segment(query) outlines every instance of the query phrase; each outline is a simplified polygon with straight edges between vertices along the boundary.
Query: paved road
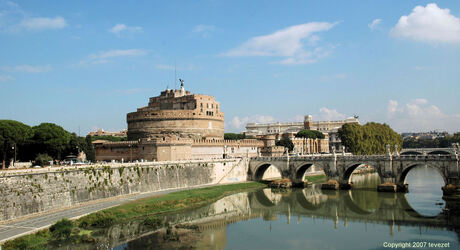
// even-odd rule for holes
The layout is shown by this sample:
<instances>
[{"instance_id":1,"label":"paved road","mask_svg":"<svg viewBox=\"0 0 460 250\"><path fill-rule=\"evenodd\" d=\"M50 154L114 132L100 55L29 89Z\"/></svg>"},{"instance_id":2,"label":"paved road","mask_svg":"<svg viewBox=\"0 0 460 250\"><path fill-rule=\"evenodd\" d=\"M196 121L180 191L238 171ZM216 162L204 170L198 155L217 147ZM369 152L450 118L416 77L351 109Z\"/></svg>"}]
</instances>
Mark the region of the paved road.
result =
<instances>
[{"instance_id":1,"label":"paved road","mask_svg":"<svg viewBox=\"0 0 460 250\"><path fill-rule=\"evenodd\" d=\"M185 188L166 190L154 192L134 194L120 197L114 197L100 201L96 201L59 211L52 212L44 214L39 214L35 216L16 220L9 223L0 224L0 243L23 235L31 233L50 226L62 218L76 219L87 214L111 207L119 205L123 203L138 199L165 194L182 190L185 190L207 186L212 186L210 185L206 185L202 186L198 186L190 188Z\"/></svg>"}]
</instances>

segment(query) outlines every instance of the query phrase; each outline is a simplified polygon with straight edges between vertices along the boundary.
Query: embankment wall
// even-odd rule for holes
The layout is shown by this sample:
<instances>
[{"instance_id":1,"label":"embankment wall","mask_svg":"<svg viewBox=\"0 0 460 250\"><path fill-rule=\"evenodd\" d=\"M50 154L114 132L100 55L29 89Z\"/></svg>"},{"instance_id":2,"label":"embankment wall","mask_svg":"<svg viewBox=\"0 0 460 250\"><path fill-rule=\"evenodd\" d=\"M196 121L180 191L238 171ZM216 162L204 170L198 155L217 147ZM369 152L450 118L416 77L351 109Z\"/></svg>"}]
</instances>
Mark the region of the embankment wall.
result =
<instances>
[{"instance_id":1,"label":"embankment wall","mask_svg":"<svg viewBox=\"0 0 460 250\"><path fill-rule=\"evenodd\" d=\"M33 214L69 207L91 201L123 195L172 189L191 187L209 184L214 184L247 181L248 159L227 159L203 161L188 161L112 164L70 167L0 171L0 222L14 219Z\"/></svg>"}]
</instances>

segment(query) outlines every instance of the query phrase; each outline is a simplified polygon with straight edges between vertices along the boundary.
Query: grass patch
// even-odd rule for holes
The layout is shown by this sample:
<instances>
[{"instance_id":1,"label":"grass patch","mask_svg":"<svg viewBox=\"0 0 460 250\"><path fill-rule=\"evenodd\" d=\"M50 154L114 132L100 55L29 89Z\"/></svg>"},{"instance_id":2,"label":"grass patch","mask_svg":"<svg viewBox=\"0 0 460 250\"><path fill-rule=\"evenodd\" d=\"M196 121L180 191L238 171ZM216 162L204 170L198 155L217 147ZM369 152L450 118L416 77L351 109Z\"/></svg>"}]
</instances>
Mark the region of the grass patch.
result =
<instances>
[{"instance_id":1,"label":"grass patch","mask_svg":"<svg viewBox=\"0 0 460 250\"><path fill-rule=\"evenodd\" d=\"M310 176L305 176L305 180L309 181L310 182L323 182L327 181L327 176L325 175L312 175Z\"/></svg>"},{"instance_id":2,"label":"grass patch","mask_svg":"<svg viewBox=\"0 0 460 250\"><path fill-rule=\"evenodd\" d=\"M23 236L19 238L9 241L5 242L2 246L2 249L31 249L35 250L48 249L47 245L50 240L51 240L51 236L48 230L47 229L38 232L34 234Z\"/></svg>"},{"instance_id":3,"label":"grass patch","mask_svg":"<svg viewBox=\"0 0 460 250\"><path fill-rule=\"evenodd\" d=\"M83 217L77 220L77 224L82 228L89 228L94 227L98 228L110 226L114 224L125 222L129 220L141 217L165 213L176 212L184 209L195 208L216 200L227 195L249 189L264 187L266 185L259 183L242 183L240 184L224 185L176 192L161 196L150 198L146 198L126 203L122 205L97 212Z\"/></svg>"}]
</instances>

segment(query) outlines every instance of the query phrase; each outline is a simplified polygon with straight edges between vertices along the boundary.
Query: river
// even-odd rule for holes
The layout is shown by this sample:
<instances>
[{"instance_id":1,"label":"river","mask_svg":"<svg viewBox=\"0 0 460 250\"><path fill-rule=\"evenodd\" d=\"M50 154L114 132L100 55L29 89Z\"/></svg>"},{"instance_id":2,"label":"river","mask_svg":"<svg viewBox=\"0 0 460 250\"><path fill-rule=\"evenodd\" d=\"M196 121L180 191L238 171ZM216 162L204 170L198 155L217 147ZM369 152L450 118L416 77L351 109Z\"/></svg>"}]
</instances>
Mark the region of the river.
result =
<instances>
[{"instance_id":1,"label":"river","mask_svg":"<svg viewBox=\"0 0 460 250\"><path fill-rule=\"evenodd\" d=\"M231 195L223 198L214 203L178 214L164 216L163 223L169 227L148 228L143 223L134 221L124 225L116 225L98 234L99 247L106 247L118 249L301 249L387 249L395 244L409 244L412 248L423 249L437 249L433 246L445 246L454 249L459 249L460 218L444 215L443 210L445 205L440 188L444 182L432 168L421 167L411 170L406 180L409 185L409 193L378 193L370 186L378 184L378 175L370 173L352 177L355 186L353 190L330 191L322 190L316 185L303 189L272 190L268 188Z\"/></svg>"}]
</instances>

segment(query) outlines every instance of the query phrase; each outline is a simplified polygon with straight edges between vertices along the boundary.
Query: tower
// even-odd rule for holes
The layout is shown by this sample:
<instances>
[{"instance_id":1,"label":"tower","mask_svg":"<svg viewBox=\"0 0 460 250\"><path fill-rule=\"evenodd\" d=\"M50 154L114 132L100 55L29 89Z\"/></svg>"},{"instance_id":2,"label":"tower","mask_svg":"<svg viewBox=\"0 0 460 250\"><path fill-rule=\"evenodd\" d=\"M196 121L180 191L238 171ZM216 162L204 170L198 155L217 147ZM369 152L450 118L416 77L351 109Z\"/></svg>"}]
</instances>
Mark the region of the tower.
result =
<instances>
[{"instance_id":1,"label":"tower","mask_svg":"<svg viewBox=\"0 0 460 250\"><path fill-rule=\"evenodd\" d=\"M311 115L308 115L304 117L304 129L310 129L308 130L312 129L313 126L312 117Z\"/></svg>"}]
</instances>

